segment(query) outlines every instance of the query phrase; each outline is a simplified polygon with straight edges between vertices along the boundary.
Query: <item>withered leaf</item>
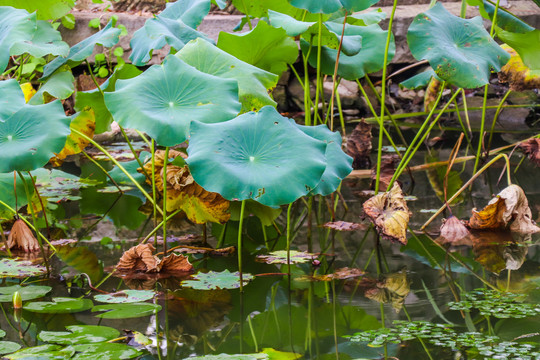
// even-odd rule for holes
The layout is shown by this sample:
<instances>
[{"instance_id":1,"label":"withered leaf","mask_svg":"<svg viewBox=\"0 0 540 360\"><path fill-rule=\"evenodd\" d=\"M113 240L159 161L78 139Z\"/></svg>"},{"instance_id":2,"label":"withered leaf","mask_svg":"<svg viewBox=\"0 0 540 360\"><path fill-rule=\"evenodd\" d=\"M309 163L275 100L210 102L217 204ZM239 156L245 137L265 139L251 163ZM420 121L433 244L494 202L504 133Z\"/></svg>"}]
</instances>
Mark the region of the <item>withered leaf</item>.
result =
<instances>
[{"instance_id":1,"label":"withered leaf","mask_svg":"<svg viewBox=\"0 0 540 360\"><path fill-rule=\"evenodd\" d=\"M492 199L482 211L472 210L473 215L469 221L469 226L474 229L508 229L511 231L524 234L539 233L540 229L532 219L531 211L528 205L528 201L522 189L517 185L510 185L499 193L496 197Z\"/></svg>"},{"instance_id":2,"label":"withered leaf","mask_svg":"<svg viewBox=\"0 0 540 360\"><path fill-rule=\"evenodd\" d=\"M11 249L22 250L27 253L32 252L36 252L40 250L39 244L36 238L30 229L23 220L17 219L14 223L12 227L11 231L8 236L7 243L7 247Z\"/></svg>"},{"instance_id":3,"label":"withered leaf","mask_svg":"<svg viewBox=\"0 0 540 360\"><path fill-rule=\"evenodd\" d=\"M193 267L186 256L175 254L173 253L163 258L159 263L157 267L159 272L165 273L186 272L190 272L193 268Z\"/></svg>"},{"instance_id":4,"label":"withered leaf","mask_svg":"<svg viewBox=\"0 0 540 360\"><path fill-rule=\"evenodd\" d=\"M153 254L155 248L150 244L140 244L131 248L124 253L115 268L120 272L134 272L157 273L164 273L187 272L191 271L193 268L186 257L182 255L171 254L161 259Z\"/></svg>"},{"instance_id":5,"label":"withered leaf","mask_svg":"<svg viewBox=\"0 0 540 360\"><path fill-rule=\"evenodd\" d=\"M424 110L425 112L429 112L432 110L438 96L440 89L441 85L442 85L440 81L434 77L432 77L426 89L424 97Z\"/></svg>"},{"instance_id":6,"label":"withered leaf","mask_svg":"<svg viewBox=\"0 0 540 360\"><path fill-rule=\"evenodd\" d=\"M507 51L511 56L510 60L503 66L498 74L500 82L509 84L512 91L521 91L540 88L540 71L533 71L524 64L520 56L514 49L504 43L501 47Z\"/></svg>"},{"instance_id":7,"label":"withered leaf","mask_svg":"<svg viewBox=\"0 0 540 360\"><path fill-rule=\"evenodd\" d=\"M536 166L540 166L540 138L534 138L519 144L518 147L519 148L523 151Z\"/></svg>"},{"instance_id":8,"label":"withered leaf","mask_svg":"<svg viewBox=\"0 0 540 360\"><path fill-rule=\"evenodd\" d=\"M73 130L79 131L88 137L93 138L95 130L95 118L94 111L90 108L86 108L80 112L78 116L73 119L70 124L70 128L72 131L67 138L63 150L55 156L50 159L51 164L56 167L61 165L67 156L81 153L90 143L81 136L76 134Z\"/></svg>"},{"instance_id":9,"label":"withered leaf","mask_svg":"<svg viewBox=\"0 0 540 360\"><path fill-rule=\"evenodd\" d=\"M337 221L333 222L328 222L323 225L323 227L339 231L352 231L362 229L366 229L366 227L364 224L356 223L341 221Z\"/></svg>"},{"instance_id":10,"label":"withered leaf","mask_svg":"<svg viewBox=\"0 0 540 360\"><path fill-rule=\"evenodd\" d=\"M485 269L496 274L500 273L502 270L507 269L517 270L524 262L527 252L527 247L518 245L510 231L494 231L484 230L482 231L472 231L470 237L472 241L473 251L476 261L482 265Z\"/></svg>"},{"instance_id":11,"label":"withered leaf","mask_svg":"<svg viewBox=\"0 0 540 360\"><path fill-rule=\"evenodd\" d=\"M398 312L402 309L405 299L410 291L410 282L407 277L406 270L401 271L389 274L385 274L381 280L376 282L375 285L366 289L364 295L370 299L382 303L391 303L393 309Z\"/></svg>"},{"instance_id":12,"label":"withered leaf","mask_svg":"<svg viewBox=\"0 0 540 360\"><path fill-rule=\"evenodd\" d=\"M441 231L440 235L444 239L446 243L453 243L458 242L468 236L470 233L468 229L465 226L456 216L451 216L447 219L446 219L441 227Z\"/></svg>"},{"instance_id":13,"label":"withered leaf","mask_svg":"<svg viewBox=\"0 0 540 360\"><path fill-rule=\"evenodd\" d=\"M353 162L352 166L354 170L361 169L365 169L371 167L371 162L369 157L372 147L372 142L371 125L362 120L357 125L347 140L347 153L353 158Z\"/></svg>"},{"instance_id":14,"label":"withered leaf","mask_svg":"<svg viewBox=\"0 0 540 360\"><path fill-rule=\"evenodd\" d=\"M364 212L368 216L375 226L380 235L384 238L404 244L407 244L406 232L409 220L409 211L400 186L395 182L391 190L374 196L367 200L363 205Z\"/></svg>"},{"instance_id":15,"label":"withered leaf","mask_svg":"<svg viewBox=\"0 0 540 360\"><path fill-rule=\"evenodd\" d=\"M399 157L394 154L389 155L382 155L381 166L379 181L379 189L382 191L386 191L391 180L395 172L396 167L399 161ZM373 168L371 172L371 177L372 181L371 184L371 188L374 189L376 180L377 173L376 168Z\"/></svg>"}]
</instances>

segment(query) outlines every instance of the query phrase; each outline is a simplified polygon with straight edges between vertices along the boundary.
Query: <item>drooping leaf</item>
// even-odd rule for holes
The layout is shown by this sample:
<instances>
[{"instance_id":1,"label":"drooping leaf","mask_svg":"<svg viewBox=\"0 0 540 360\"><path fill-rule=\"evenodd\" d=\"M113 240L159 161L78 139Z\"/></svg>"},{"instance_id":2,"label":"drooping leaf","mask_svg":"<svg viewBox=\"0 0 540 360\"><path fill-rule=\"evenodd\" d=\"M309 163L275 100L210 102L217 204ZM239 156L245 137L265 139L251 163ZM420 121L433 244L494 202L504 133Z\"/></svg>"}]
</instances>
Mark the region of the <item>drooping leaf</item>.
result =
<instances>
[{"instance_id":1,"label":"drooping leaf","mask_svg":"<svg viewBox=\"0 0 540 360\"><path fill-rule=\"evenodd\" d=\"M259 261L270 264L287 264L287 251L283 250L274 251L266 255L258 255L257 258ZM305 263L313 261L316 257L316 255L308 252L291 250L290 253L290 263L293 264Z\"/></svg>"},{"instance_id":2,"label":"drooping leaf","mask_svg":"<svg viewBox=\"0 0 540 360\"><path fill-rule=\"evenodd\" d=\"M118 319L135 318L147 316L151 315L161 310L161 306L156 304L146 303L122 303L124 304L119 304L97 305L92 308L92 312L100 312L105 311L102 313L95 316L97 317L107 319Z\"/></svg>"},{"instance_id":3,"label":"drooping leaf","mask_svg":"<svg viewBox=\"0 0 540 360\"><path fill-rule=\"evenodd\" d=\"M510 32L521 33L525 33L535 29L527 24L516 16L500 5L497 10L496 26ZM478 6L478 9L483 18L488 20L493 21L493 17L495 12L496 4L489 1L483 0L467 0L467 3L472 6Z\"/></svg>"},{"instance_id":4,"label":"drooping leaf","mask_svg":"<svg viewBox=\"0 0 540 360\"><path fill-rule=\"evenodd\" d=\"M287 65L294 63L298 56L298 48L294 40L287 36L285 30L272 27L263 21L259 21L254 29L246 33L238 34L234 34L223 32L220 33L217 46L221 49L239 59L250 64L279 76L287 69Z\"/></svg>"},{"instance_id":5,"label":"drooping leaf","mask_svg":"<svg viewBox=\"0 0 540 360\"><path fill-rule=\"evenodd\" d=\"M7 240L7 247L11 249L17 250L21 250L27 253L35 252L40 251L40 247L38 241L26 223L22 219L17 219L13 225Z\"/></svg>"},{"instance_id":6,"label":"drooping leaf","mask_svg":"<svg viewBox=\"0 0 540 360\"><path fill-rule=\"evenodd\" d=\"M197 27L208 13L210 9L210 2L206 0L180 0L173 3L167 3L167 8L157 16L146 21L143 27L135 32L130 43L132 50L130 57L134 65L141 66L147 63L151 58L153 50L162 49L165 45L169 45L178 52L189 41L200 37L211 42L212 41L203 34L196 30Z\"/></svg>"},{"instance_id":7,"label":"drooping leaf","mask_svg":"<svg viewBox=\"0 0 540 360\"><path fill-rule=\"evenodd\" d=\"M407 238L406 236L409 219L409 211L401 189L395 181L392 189L386 192L374 196L367 200L363 205L364 212L368 216L375 226L380 235L384 238L404 244L407 244Z\"/></svg>"},{"instance_id":8,"label":"drooping leaf","mask_svg":"<svg viewBox=\"0 0 540 360\"><path fill-rule=\"evenodd\" d=\"M215 124L192 123L187 161L192 175L196 182L209 191L217 192L227 199L232 200L253 199L265 205L276 206L289 203L311 191L319 182L326 167L325 160L326 144L303 133L292 120L282 117L273 107L265 106L257 113L250 112L239 116L231 121ZM304 154L311 154L307 158Z\"/></svg>"},{"instance_id":9,"label":"drooping leaf","mask_svg":"<svg viewBox=\"0 0 540 360\"><path fill-rule=\"evenodd\" d=\"M508 83L511 90L516 91L532 90L540 88L540 68L536 70L532 70L525 65L516 51L504 43L501 47L506 50L511 56L511 58L506 65L504 65L499 73L499 82Z\"/></svg>"},{"instance_id":10,"label":"drooping leaf","mask_svg":"<svg viewBox=\"0 0 540 360\"><path fill-rule=\"evenodd\" d=\"M74 132L73 134L73 129L83 133L90 138L93 138L95 127L95 117L92 109L88 108L87 110L71 115L72 120L70 124L70 128L72 131L68 136L63 149L54 157L50 161L53 166L60 166L63 162L63 161L67 156L81 153L90 142Z\"/></svg>"},{"instance_id":11,"label":"drooping leaf","mask_svg":"<svg viewBox=\"0 0 540 360\"><path fill-rule=\"evenodd\" d=\"M140 244L131 248L124 253L116 266L116 269L121 272L142 272L151 273L156 272L173 274L176 273L186 273L192 271L193 267L190 263L187 257L173 253L161 259L154 255L153 254L155 248L150 244Z\"/></svg>"},{"instance_id":12,"label":"drooping leaf","mask_svg":"<svg viewBox=\"0 0 540 360\"><path fill-rule=\"evenodd\" d=\"M38 334L38 339L45 342L53 343L63 345L72 345L104 342L119 337L120 333L119 331L113 328L105 326L85 325L73 325L65 327L69 331L43 331Z\"/></svg>"},{"instance_id":13,"label":"drooping leaf","mask_svg":"<svg viewBox=\"0 0 540 360\"><path fill-rule=\"evenodd\" d=\"M126 303L143 302L152 299L155 295L155 291L145 290L124 290L115 293L109 294L102 294L94 296L94 300L101 302L108 303Z\"/></svg>"},{"instance_id":14,"label":"drooping leaf","mask_svg":"<svg viewBox=\"0 0 540 360\"><path fill-rule=\"evenodd\" d=\"M531 161L535 164L540 167L540 138L536 138L520 143L518 146Z\"/></svg>"},{"instance_id":15,"label":"drooping leaf","mask_svg":"<svg viewBox=\"0 0 540 360\"><path fill-rule=\"evenodd\" d=\"M52 302L32 302L24 305L24 309L31 312L42 313L58 314L71 313L75 313L85 311L90 309L93 305L92 301L88 299L84 299L63 297L56 297L52 298Z\"/></svg>"},{"instance_id":16,"label":"drooping leaf","mask_svg":"<svg viewBox=\"0 0 540 360\"><path fill-rule=\"evenodd\" d=\"M49 76L55 72L60 67L65 64L72 68L78 65L92 54L93 50L96 45L101 45L105 47L112 47L119 41L119 37L121 30L113 27L111 19L105 27L98 32L78 43L71 48L67 57L58 57L44 67L43 76L44 78Z\"/></svg>"},{"instance_id":17,"label":"drooping leaf","mask_svg":"<svg viewBox=\"0 0 540 360\"><path fill-rule=\"evenodd\" d=\"M426 87L429 83L432 78L440 79L435 73L430 66L428 69L419 73L404 81L399 84L400 87L414 90Z\"/></svg>"},{"instance_id":18,"label":"drooping leaf","mask_svg":"<svg viewBox=\"0 0 540 360\"><path fill-rule=\"evenodd\" d=\"M36 30L31 39L15 43L11 48L10 53L13 55L20 55L26 53L36 57L43 57L49 54L59 56L66 57L69 52L69 45L63 41L60 32L53 28L53 27L49 22L41 20L36 21Z\"/></svg>"},{"instance_id":19,"label":"drooping leaf","mask_svg":"<svg viewBox=\"0 0 540 360\"><path fill-rule=\"evenodd\" d=\"M117 122L124 127L138 129L147 133L161 145L166 146L171 146L179 144L186 140L189 129L189 121L194 120L211 123L229 120L240 111L241 106L238 100L238 85L236 81L217 77L203 73L188 65L175 56L168 56L163 64L153 66L134 79L116 81L116 91L112 93L105 93L105 100L107 107Z\"/></svg>"},{"instance_id":20,"label":"drooping leaf","mask_svg":"<svg viewBox=\"0 0 540 360\"><path fill-rule=\"evenodd\" d=\"M231 289L235 289L240 287L240 277L239 272L230 273L228 269L221 272L210 271L206 273L199 273L192 276L193 280L185 280L180 284L184 287L187 287L199 290ZM254 276L248 273L243 273L242 279L245 286L250 281L254 279Z\"/></svg>"},{"instance_id":21,"label":"drooping leaf","mask_svg":"<svg viewBox=\"0 0 540 360\"><path fill-rule=\"evenodd\" d=\"M104 274L102 262L98 259L97 255L88 248L83 246L75 246L66 245L62 246L58 246L56 254L65 264L73 268L78 272L87 274L91 278L92 283L96 284L102 279Z\"/></svg>"},{"instance_id":22,"label":"drooping leaf","mask_svg":"<svg viewBox=\"0 0 540 360\"><path fill-rule=\"evenodd\" d=\"M323 1L315 0L291 0L290 3L295 7L307 10L311 13L323 13L328 14L333 13L339 10L342 5L339 0L327 0Z\"/></svg>"},{"instance_id":23,"label":"drooping leaf","mask_svg":"<svg viewBox=\"0 0 540 360\"><path fill-rule=\"evenodd\" d=\"M141 355L141 351L125 344L117 343L98 343L96 344L78 344L68 347L73 349L77 352L72 359L75 360L96 360L94 359L105 360L131 359Z\"/></svg>"},{"instance_id":24,"label":"drooping leaf","mask_svg":"<svg viewBox=\"0 0 540 360\"><path fill-rule=\"evenodd\" d=\"M266 105L276 106L275 101L270 97L268 92L276 86L278 80L278 76L257 68L223 51L202 39L198 39L189 43L175 55L201 72L227 79L235 79L238 83L239 99L242 104L242 113L251 110L255 111ZM295 46L295 52L297 52L296 44Z\"/></svg>"},{"instance_id":25,"label":"drooping leaf","mask_svg":"<svg viewBox=\"0 0 540 360\"><path fill-rule=\"evenodd\" d=\"M0 277L11 277L22 278L32 276L38 276L44 274L46 271L45 267L39 265L35 265L28 261L16 261L18 260L4 258L0 260Z\"/></svg>"},{"instance_id":26,"label":"drooping leaf","mask_svg":"<svg viewBox=\"0 0 540 360\"><path fill-rule=\"evenodd\" d=\"M0 73L5 71L9 61L11 49L17 43L31 40L34 35L36 28L36 14L29 14L26 10L21 10L6 6L0 6L0 29L2 30L0 33ZM0 1L0 5L7 5L1 3Z\"/></svg>"},{"instance_id":27,"label":"drooping leaf","mask_svg":"<svg viewBox=\"0 0 540 360\"><path fill-rule=\"evenodd\" d=\"M15 8L24 9L31 13L36 11L37 15L37 18L41 20L56 20L67 14L75 6L75 0L27 0L23 1L17 0L0 0L0 6L11 6Z\"/></svg>"},{"instance_id":28,"label":"drooping leaf","mask_svg":"<svg viewBox=\"0 0 540 360\"><path fill-rule=\"evenodd\" d=\"M504 64L509 60L510 56L495 43L483 26L482 19L478 17L471 19L463 19L449 13L439 2L430 9L416 16L407 33L407 40L413 56L418 60L427 59L437 75L442 79L454 85L464 88L476 88L488 83L491 70L499 71Z\"/></svg>"},{"instance_id":29,"label":"drooping leaf","mask_svg":"<svg viewBox=\"0 0 540 360\"><path fill-rule=\"evenodd\" d=\"M19 292L21 297L22 301L26 301L36 299L44 296L53 289L49 286L44 286L32 285L26 286L15 285L11 286L0 287L0 302L12 302L14 292Z\"/></svg>"},{"instance_id":30,"label":"drooping leaf","mask_svg":"<svg viewBox=\"0 0 540 360\"><path fill-rule=\"evenodd\" d=\"M71 71L62 71L60 70L56 72L44 82L36 93L28 103L32 105L39 105L48 102L52 99L60 99L62 100L68 98L74 91L74 78Z\"/></svg>"},{"instance_id":31,"label":"drooping leaf","mask_svg":"<svg viewBox=\"0 0 540 360\"><path fill-rule=\"evenodd\" d=\"M13 79L0 82L0 104L4 109L0 111L0 172L25 171L31 171L46 164L49 158L61 150L66 140L66 136L69 132L68 118L66 117L61 103L57 101L48 104L35 106L25 104L24 95L17 81Z\"/></svg>"},{"instance_id":32,"label":"drooping leaf","mask_svg":"<svg viewBox=\"0 0 540 360\"><path fill-rule=\"evenodd\" d=\"M540 70L540 62L539 58L540 54L540 30L536 29L525 33L514 33L498 28L497 29L497 36L516 51L521 58L525 66L527 66L531 71L535 71L537 74Z\"/></svg>"}]
</instances>

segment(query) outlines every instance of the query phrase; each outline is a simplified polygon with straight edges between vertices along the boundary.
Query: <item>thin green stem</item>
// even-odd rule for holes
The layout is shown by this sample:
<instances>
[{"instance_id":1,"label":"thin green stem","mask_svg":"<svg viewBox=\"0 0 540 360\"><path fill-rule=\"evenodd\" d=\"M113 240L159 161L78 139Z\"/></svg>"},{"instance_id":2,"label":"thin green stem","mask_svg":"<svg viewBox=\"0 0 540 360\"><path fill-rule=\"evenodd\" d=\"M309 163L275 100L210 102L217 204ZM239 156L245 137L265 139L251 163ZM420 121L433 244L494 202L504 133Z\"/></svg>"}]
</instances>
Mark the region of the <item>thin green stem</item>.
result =
<instances>
[{"instance_id":1,"label":"thin green stem","mask_svg":"<svg viewBox=\"0 0 540 360\"><path fill-rule=\"evenodd\" d=\"M242 234L244 217L245 207L246 200L242 200L241 207L239 224L238 233L238 238L237 242L238 246L238 264L240 283L240 292L243 292L243 282L242 261Z\"/></svg>"},{"instance_id":2,"label":"thin green stem","mask_svg":"<svg viewBox=\"0 0 540 360\"><path fill-rule=\"evenodd\" d=\"M479 134L479 140L477 149L476 154L475 165L474 163L473 173L475 173L478 167L481 157L482 150L484 141L484 130L485 124L486 110L488 90L488 84L486 84L484 88L484 92L482 112L480 129Z\"/></svg>"},{"instance_id":3,"label":"thin green stem","mask_svg":"<svg viewBox=\"0 0 540 360\"><path fill-rule=\"evenodd\" d=\"M318 109L319 101L320 87L321 65L322 38L322 27L323 19L322 14L319 14L318 25L317 59L316 80L316 90L314 106L314 125L318 124L317 123Z\"/></svg>"},{"instance_id":4,"label":"thin green stem","mask_svg":"<svg viewBox=\"0 0 540 360\"><path fill-rule=\"evenodd\" d=\"M90 161L104 173L119 191L122 195L124 193L120 186L117 183L103 166L100 164L87 153L84 150L80 152Z\"/></svg>"},{"instance_id":5,"label":"thin green stem","mask_svg":"<svg viewBox=\"0 0 540 360\"><path fill-rule=\"evenodd\" d=\"M288 207L287 212L287 232L286 236L287 240L287 255L288 273L290 277L291 272L290 251L290 246L292 241L291 236L291 212L293 203L291 202Z\"/></svg>"},{"instance_id":6,"label":"thin green stem","mask_svg":"<svg viewBox=\"0 0 540 360\"><path fill-rule=\"evenodd\" d=\"M151 181L152 187L153 211L154 225L156 228L157 224L157 191L156 187L155 168L155 142L153 138L150 145L152 157L151 155ZM154 242L156 248L157 246L157 232L154 239Z\"/></svg>"},{"instance_id":7,"label":"thin green stem","mask_svg":"<svg viewBox=\"0 0 540 360\"><path fill-rule=\"evenodd\" d=\"M167 243L166 230L167 220L166 216L167 212L167 170L169 150L169 147L165 147L165 153L163 163L163 175L162 179L163 189L163 219L164 217L163 226L163 251L165 255L167 252Z\"/></svg>"},{"instance_id":8,"label":"thin green stem","mask_svg":"<svg viewBox=\"0 0 540 360\"><path fill-rule=\"evenodd\" d=\"M494 130L495 128L496 122L500 113L502 110L502 106L512 91L510 88L505 94L499 103L495 114L493 118L490 130L490 134L486 149L488 155L490 150L493 137Z\"/></svg>"},{"instance_id":9,"label":"thin green stem","mask_svg":"<svg viewBox=\"0 0 540 360\"><path fill-rule=\"evenodd\" d=\"M311 53L312 47L313 37L311 37L307 54L303 56L304 74L304 106L305 126L311 126L311 96L310 92L311 88L309 79L308 60Z\"/></svg>"},{"instance_id":10,"label":"thin green stem","mask_svg":"<svg viewBox=\"0 0 540 360\"><path fill-rule=\"evenodd\" d=\"M145 176L148 178L148 174L147 174L143 164L140 159L139 156L133 147L133 146L123 127L119 125L120 130L133 155L139 166L142 170Z\"/></svg>"},{"instance_id":11,"label":"thin green stem","mask_svg":"<svg viewBox=\"0 0 540 360\"><path fill-rule=\"evenodd\" d=\"M333 126L334 102L334 98L337 92L336 89L338 85L337 78L338 74L339 62L340 55L342 46L347 19L348 12L345 9L345 13L343 22L342 35L341 33L340 41L337 52L335 64L334 68L334 72L332 80L333 82L331 99L330 100L330 130L333 131ZM342 123L343 132L345 132L345 129ZM340 106L340 117L342 117L341 110Z\"/></svg>"}]
</instances>

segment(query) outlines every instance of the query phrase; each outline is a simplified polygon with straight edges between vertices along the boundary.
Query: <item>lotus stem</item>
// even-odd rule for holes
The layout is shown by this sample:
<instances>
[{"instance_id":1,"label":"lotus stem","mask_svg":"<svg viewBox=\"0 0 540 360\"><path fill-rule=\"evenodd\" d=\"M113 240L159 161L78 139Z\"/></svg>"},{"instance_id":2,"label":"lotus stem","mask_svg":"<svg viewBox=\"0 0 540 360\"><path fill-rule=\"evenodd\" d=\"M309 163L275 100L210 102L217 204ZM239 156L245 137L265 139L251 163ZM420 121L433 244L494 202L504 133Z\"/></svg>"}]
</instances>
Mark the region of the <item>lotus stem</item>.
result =
<instances>
[{"instance_id":1,"label":"lotus stem","mask_svg":"<svg viewBox=\"0 0 540 360\"><path fill-rule=\"evenodd\" d=\"M163 185L163 220L164 218L163 225L163 252L167 254L167 247L166 228L167 220L166 216L167 208L167 168L169 152L169 147L166 147L165 150L162 179Z\"/></svg>"},{"instance_id":2,"label":"lotus stem","mask_svg":"<svg viewBox=\"0 0 540 360\"><path fill-rule=\"evenodd\" d=\"M318 19L318 27L317 58L316 81L316 90L314 106L314 125L317 125L318 109L319 101L320 85L319 87L320 82L321 70L321 62L322 40L322 26L323 18L321 12Z\"/></svg>"},{"instance_id":3,"label":"lotus stem","mask_svg":"<svg viewBox=\"0 0 540 360\"><path fill-rule=\"evenodd\" d=\"M487 154L489 155L490 150L493 137L494 130L495 128L496 122L500 113L502 110L502 106L508 97L512 92L511 88L505 94L499 103L495 114L493 118L490 130L490 134L488 142L486 149Z\"/></svg>"},{"instance_id":4,"label":"lotus stem","mask_svg":"<svg viewBox=\"0 0 540 360\"><path fill-rule=\"evenodd\" d=\"M333 122L334 108L334 98L336 94L336 88L338 85L337 80L337 76L339 65L339 61L344 35L347 19L348 13L346 9L345 11L344 19L343 23L342 32L337 52L336 59L332 81L333 81L332 92L330 100L330 130L333 131L333 126L334 120ZM345 129L342 124L344 134L345 136ZM341 109L340 114L341 116Z\"/></svg>"},{"instance_id":5,"label":"lotus stem","mask_svg":"<svg viewBox=\"0 0 540 360\"><path fill-rule=\"evenodd\" d=\"M484 88L484 93L483 102L482 113L480 129L479 134L479 141L477 149L475 162L473 170L473 173L475 173L478 167L478 165L480 161L483 145L484 139L484 128L485 124L486 108L487 102L488 84L486 84Z\"/></svg>"},{"instance_id":6,"label":"lotus stem","mask_svg":"<svg viewBox=\"0 0 540 360\"><path fill-rule=\"evenodd\" d=\"M243 291L243 282L242 261L242 233L244 216L245 208L245 204L246 200L242 200L240 214L239 226L238 231L238 238L237 242L238 246L238 267L239 271L240 289L241 294Z\"/></svg>"},{"instance_id":7,"label":"lotus stem","mask_svg":"<svg viewBox=\"0 0 540 360\"><path fill-rule=\"evenodd\" d=\"M312 45L313 37L311 37L307 54L304 56L303 54L304 76L304 106L305 126L311 126L311 105L310 88L311 88L309 79L308 62L309 57L312 49Z\"/></svg>"},{"instance_id":8,"label":"lotus stem","mask_svg":"<svg viewBox=\"0 0 540 360\"><path fill-rule=\"evenodd\" d=\"M293 202L291 202L288 207L287 212L287 235L286 233L287 241L287 256L288 274L290 277L291 273L291 267L290 254L291 236L291 213Z\"/></svg>"},{"instance_id":9,"label":"lotus stem","mask_svg":"<svg viewBox=\"0 0 540 360\"><path fill-rule=\"evenodd\" d=\"M119 191L122 195L124 193L120 186L118 184L112 177L104 167L95 160L83 150L83 151L80 152L90 161L100 169L109 179Z\"/></svg>"},{"instance_id":10,"label":"lotus stem","mask_svg":"<svg viewBox=\"0 0 540 360\"><path fill-rule=\"evenodd\" d=\"M156 190L155 171L155 143L154 139L152 139L151 144L151 151L152 155L151 160L151 176L152 174L151 181L152 186L153 210L154 226L157 227L157 194ZM157 236L156 234L154 239L155 247L157 247Z\"/></svg>"},{"instance_id":11,"label":"lotus stem","mask_svg":"<svg viewBox=\"0 0 540 360\"><path fill-rule=\"evenodd\" d=\"M89 61L85 59L89 73L93 81L96 86L96 87L101 94L103 97L104 95L104 93L99 84L92 70Z\"/></svg>"},{"instance_id":12,"label":"lotus stem","mask_svg":"<svg viewBox=\"0 0 540 360\"><path fill-rule=\"evenodd\" d=\"M120 130L134 157L137 162L142 170L145 176L148 178L148 175L145 169L144 170L144 165L141 161L138 154L136 152L132 145L132 144L123 127L119 125Z\"/></svg>"},{"instance_id":13,"label":"lotus stem","mask_svg":"<svg viewBox=\"0 0 540 360\"><path fill-rule=\"evenodd\" d=\"M47 234L50 239L51 235L50 232L50 228L46 212L46 209L41 196L37 187L34 179L29 170L28 172L27 172L32 182L33 187L37 197L39 201L42 208L44 220L46 225L47 233Z\"/></svg>"}]
</instances>

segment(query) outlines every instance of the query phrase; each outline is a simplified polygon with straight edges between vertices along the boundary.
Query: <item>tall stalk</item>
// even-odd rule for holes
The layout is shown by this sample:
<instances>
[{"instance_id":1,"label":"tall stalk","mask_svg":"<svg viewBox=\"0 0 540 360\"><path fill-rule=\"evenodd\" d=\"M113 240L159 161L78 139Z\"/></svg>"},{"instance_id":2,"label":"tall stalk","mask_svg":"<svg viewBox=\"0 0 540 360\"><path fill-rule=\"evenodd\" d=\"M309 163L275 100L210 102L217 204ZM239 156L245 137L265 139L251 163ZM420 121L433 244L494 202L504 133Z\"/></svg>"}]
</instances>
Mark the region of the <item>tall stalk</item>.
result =
<instances>
[{"instance_id":1,"label":"tall stalk","mask_svg":"<svg viewBox=\"0 0 540 360\"><path fill-rule=\"evenodd\" d=\"M167 212L167 170L169 150L169 147L166 147L165 150L162 181L163 187L163 220L164 218L163 225L163 251L165 255L167 252L167 241L166 234L167 216L166 218Z\"/></svg>"},{"instance_id":2,"label":"tall stalk","mask_svg":"<svg viewBox=\"0 0 540 360\"><path fill-rule=\"evenodd\" d=\"M239 224L238 233L238 237L237 241L238 247L237 252L238 250L238 266L239 272L240 288L240 292L243 292L243 282L242 261L242 236L243 224L245 208L245 204L246 200L242 200L241 205L240 217Z\"/></svg>"},{"instance_id":3,"label":"tall stalk","mask_svg":"<svg viewBox=\"0 0 540 360\"><path fill-rule=\"evenodd\" d=\"M321 13L318 20L318 30L317 53L317 58L316 81L316 90L314 106L314 125L317 125L318 109L319 101L320 87L321 65L322 38L322 26L323 18Z\"/></svg>"}]
</instances>

